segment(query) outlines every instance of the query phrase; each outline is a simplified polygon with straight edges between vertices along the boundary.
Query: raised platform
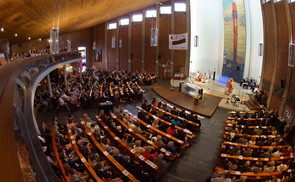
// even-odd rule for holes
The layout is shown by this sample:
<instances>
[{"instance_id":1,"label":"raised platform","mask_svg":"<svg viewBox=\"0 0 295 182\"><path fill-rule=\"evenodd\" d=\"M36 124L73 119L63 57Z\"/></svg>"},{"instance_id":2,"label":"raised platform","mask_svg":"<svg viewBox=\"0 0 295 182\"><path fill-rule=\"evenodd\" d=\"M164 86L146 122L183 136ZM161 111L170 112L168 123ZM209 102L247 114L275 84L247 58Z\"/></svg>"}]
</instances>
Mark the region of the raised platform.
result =
<instances>
[{"instance_id":1,"label":"raised platform","mask_svg":"<svg viewBox=\"0 0 295 182\"><path fill-rule=\"evenodd\" d=\"M182 107L186 109L196 113L204 116L211 117L214 113L215 111L218 107L218 105L221 100L221 98L220 98L206 94L203 95L203 99L199 101L198 105L194 105L194 103L193 98L183 94L180 92L178 92L178 87L173 90L171 90L169 86L155 86L151 88L158 94L158 95L172 103L180 107Z\"/></svg>"}]
</instances>

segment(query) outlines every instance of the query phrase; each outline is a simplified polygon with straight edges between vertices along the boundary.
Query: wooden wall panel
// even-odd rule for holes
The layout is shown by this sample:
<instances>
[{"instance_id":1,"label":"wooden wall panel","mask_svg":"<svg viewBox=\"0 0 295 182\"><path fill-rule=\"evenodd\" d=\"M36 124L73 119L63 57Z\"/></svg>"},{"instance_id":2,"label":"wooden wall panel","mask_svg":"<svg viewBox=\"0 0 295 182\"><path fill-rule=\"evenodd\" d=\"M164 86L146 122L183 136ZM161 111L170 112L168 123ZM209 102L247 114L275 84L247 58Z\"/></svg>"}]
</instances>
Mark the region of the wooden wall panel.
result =
<instances>
[{"instance_id":1,"label":"wooden wall panel","mask_svg":"<svg viewBox=\"0 0 295 182\"><path fill-rule=\"evenodd\" d=\"M118 46L117 44L115 48L112 48L112 38L115 37L116 37L116 31L115 29L113 30L106 30L108 31L107 34L107 40L108 56L107 54L108 62L108 69L112 70L116 69L116 47Z\"/></svg>"},{"instance_id":2,"label":"wooden wall panel","mask_svg":"<svg viewBox=\"0 0 295 182\"><path fill-rule=\"evenodd\" d=\"M104 69L105 65L105 56L106 58L105 51L105 23L97 25L94 29L96 35L94 35L96 44L96 49L101 49L102 51L102 62L94 62L94 64L97 68Z\"/></svg>"},{"instance_id":3,"label":"wooden wall panel","mask_svg":"<svg viewBox=\"0 0 295 182\"><path fill-rule=\"evenodd\" d=\"M186 27L186 13L184 12L175 12L175 34L184 33L186 33L187 32ZM186 51L184 50L175 50L174 57L174 73L179 73L181 69L185 67L186 53Z\"/></svg>"},{"instance_id":4,"label":"wooden wall panel","mask_svg":"<svg viewBox=\"0 0 295 182\"><path fill-rule=\"evenodd\" d=\"M291 109L292 107L294 112L295 110L295 104L294 106L295 100L295 67L291 68L291 83L288 89L287 101L286 103ZM293 40L294 42L295 36L295 2L291 3L289 3L289 9L291 17L292 33Z\"/></svg>"},{"instance_id":5,"label":"wooden wall panel","mask_svg":"<svg viewBox=\"0 0 295 182\"><path fill-rule=\"evenodd\" d=\"M119 26L119 40L122 41L122 47L119 47L119 68L122 70L128 70L128 25L123 25L125 26Z\"/></svg>"},{"instance_id":6,"label":"wooden wall panel","mask_svg":"<svg viewBox=\"0 0 295 182\"><path fill-rule=\"evenodd\" d=\"M150 46L151 28L156 26L156 19L154 18L146 18L145 23L145 38L146 36L145 43L145 71L149 73L155 73L155 65L156 51L156 47L152 47Z\"/></svg>"},{"instance_id":7,"label":"wooden wall panel","mask_svg":"<svg viewBox=\"0 0 295 182\"><path fill-rule=\"evenodd\" d=\"M169 36L171 29L171 15L169 14L161 14L160 16L160 20L159 39L159 54L158 56L159 60L159 64L165 64L172 59L170 58L169 41ZM164 71L160 66L159 73L159 77L164 77ZM169 3L168 5L170 5Z\"/></svg>"},{"instance_id":8,"label":"wooden wall panel","mask_svg":"<svg viewBox=\"0 0 295 182\"><path fill-rule=\"evenodd\" d=\"M133 22L131 26L132 26L131 31L131 56L132 54L131 63L131 71L134 72L139 72L141 71L141 67L142 45L142 22Z\"/></svg>"},{"instance_id":9,"label":"wooden wall panel","mask_svg":"<svg viewBox=\"0 0 295 182\"><path fill-rule=\"evenodd\" d=\"M269 2L262 5L263 12L264 30L265 41L264 44L264 57L263 70L261 78L263 78L260 80L266 80L270 82L271 82L272 78L273 71L274 65L274 58L276 53L275 44L275 29L274 25L275 21L273 18L273 14L274 14L271 2ZM262 85L264 89L269 90L266 85Z\"/></svg>"},{"instance_id":10,"label":"wooden wall panel","mask_svg":"<svg viewBox=\"0 0 295 182\"><path fill-rule=\"evenodd\" d=\"M277 59L276 70L272 70L272 72L275 71L274 88L269 106L270 109L276 109L280 106L284 92L284 84L285 86L288 64L288 39L289 39L287 19L287 14L285 6L284 1L274 3L276 14L277 27L273 27L278 29L277 30L277 39L278 41L277 46Z\"/></svg>"}]
</instances>

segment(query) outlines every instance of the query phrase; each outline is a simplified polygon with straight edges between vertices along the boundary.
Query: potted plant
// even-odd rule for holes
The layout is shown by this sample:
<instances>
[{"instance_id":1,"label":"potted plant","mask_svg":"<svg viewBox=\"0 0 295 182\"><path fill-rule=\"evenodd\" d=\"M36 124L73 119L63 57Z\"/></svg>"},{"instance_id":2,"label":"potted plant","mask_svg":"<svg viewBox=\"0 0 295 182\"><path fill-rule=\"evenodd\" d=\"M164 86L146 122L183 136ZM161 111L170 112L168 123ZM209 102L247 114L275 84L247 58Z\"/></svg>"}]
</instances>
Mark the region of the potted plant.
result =
<instances>
[{"instance_id":1,"label":"potted plant","mask_svg":"<svg viewBox=\"0 0 295 182\"><path fill-rule=\"evenodd\" d=\"M194 104L197 105L200 99L201 100L202 99L202 95L198 94L197 93L194 97Z\"/></svg>"}]
</instances>

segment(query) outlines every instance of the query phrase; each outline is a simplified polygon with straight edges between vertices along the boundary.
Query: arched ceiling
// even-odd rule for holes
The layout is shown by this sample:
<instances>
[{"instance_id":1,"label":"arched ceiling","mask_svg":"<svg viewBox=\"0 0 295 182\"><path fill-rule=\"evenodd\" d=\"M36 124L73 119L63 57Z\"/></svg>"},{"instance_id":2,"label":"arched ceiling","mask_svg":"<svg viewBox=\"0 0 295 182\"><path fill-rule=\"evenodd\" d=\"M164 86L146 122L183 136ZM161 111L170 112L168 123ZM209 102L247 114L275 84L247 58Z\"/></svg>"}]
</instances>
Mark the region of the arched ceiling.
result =
<instances>
[{"instance_id":1,"label":"arched ceiling","mask_svg":"<svg viewBox=\"0 0 295 182\"><path fill-rule=\"evenodd\" d=\"M50 31L52 27L57 25L59 20L60 33L71 32L91 27L97 24L105 22L117 17L152 5L156 3L156 0L0 0L0 28L4 28L3 33L0 29L0 40L6 39L13 43L17 43L27 41L29 36L33 39L49 37ZM14 37L16 33L18 37Z\"/></svg>"}]
</instances>

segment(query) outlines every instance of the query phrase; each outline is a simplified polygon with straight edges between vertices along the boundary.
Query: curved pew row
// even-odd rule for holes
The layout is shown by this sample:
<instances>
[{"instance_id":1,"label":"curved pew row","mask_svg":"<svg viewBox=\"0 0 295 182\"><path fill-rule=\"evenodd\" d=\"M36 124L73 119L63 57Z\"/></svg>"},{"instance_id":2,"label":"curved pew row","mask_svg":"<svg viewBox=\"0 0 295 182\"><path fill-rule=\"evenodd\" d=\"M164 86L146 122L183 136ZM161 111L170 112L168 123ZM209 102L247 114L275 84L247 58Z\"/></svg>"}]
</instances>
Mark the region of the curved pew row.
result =
<instances>
[{"instance_id":1,"label":"curved pew row","mask_svg":"<svg viewBox=\"0 0 295 182\"><path fill-rule=\"evenodd\" d=\"M173 160L175 156L173 156L173 154L165 149L164 147L160 148L156 145L150 140L143 136L139 133L136 132L125 123L119 118L114 114L111 111L110 113L111 117L117 121L131 133L136 136L143 141L149 145L152 146L152 147L154 150L162 152L166 156L168 156L170 160Z\"/></svg>"},{"instance_id":2,"label":"curved pew row","mask_svg":"<svg viewBox=\"0 0 295 182\"><path fill-rule=\"evenodd\" d=\"M71 182L71 181L68 174L66 173L61 159L60 158L60 154L59 156L58 150L56 145L55 134L55 130L52 130L51 134L52 140L52 144L53 152L57 161L60 171L61 169L62 174L62 178L64 182Z\"/></svg>"},{"instance_id":3,"label":"curved pew row","mask_svg":"<svg viewBox=\"0 0 295 182\"><path fill-rule=\"evenodd\" d=\"M159 167L151 161L145 158L144 156L137 152L124 142L112 131L110 129L98 116L96 116L98 121L103 128L107 131L112 138L118 142L121 146L125 148L125 150L129 151L129 153L137 158L151 168L156 171ZM84 127L86 126L84 123Z\"/></svg>"},{"instance_id":4,"label":"curved pew row","mask_svg":"<svg viewBox=\"0 0 295 182\"><path fill-rule=\"evenodd\" d=\"M94 170L89 164L81 152L80 152L76 143L75 137L72 133L72 132L71 128L72 129L70 124L67 124L69 140L74 150L77 154L81 161L89 172L90 172L91 176L98 182L102 182L103 181L99 178Z\"/></svg>"},{"instance_id":5,"label":"curved pew row","mask_svg":"<svg viewBox=\"0 0 295 182\"><path fill-rule=\"evenodd\" d=\"M225 145L238 146L247 148L247 147L259 149L269 149L271 147L274 149L288 148L289 146L290 145L285 145L269 146L265 146L253 145L249 145L238 143L226 141L224 141L223 144Z\"/></svg>"},{"instance_id":6,"label":"curved pew row","mask_svg":"<svg viewBox=\"0 0 295 182\"><path fill-rule=\"evenodd\" d=\"M235 159L239 160L254 161L279 161L293 159L294 157L292 152L290 156L283 156L275 158L262 158L248 157L238 156L226 154L222 153L221 156L223 158Z\"/></svg>"},{"instance_id":7,"label":"curved pew row","mask_svg":"<svg viewBox=\"0 0 295 182\"><path fill-rule=\"evenodd\" d=\"M138 110L143 112L147 114L155 119L160 121L169 126L171 126L172 123L169 122L162 119L155 115L154 115L151 113L145 110L138 106L137 107ZM190 130L182 128L183 127L175 126L176 129L181 130L185 133L187 134L185 135L189 138L194 138L197 136L190 131Z\"/></svg>"},{"instance_id":8,"label":"curved pew row","mask_svg":"<svg viewBox=\"0 0 295 182\"><path fill-rule=\"evenodd\" d=\"M236 137L237 135L239 137L246 136L248 138L253 138L251 137L260 138L279 138L282 136L278 135L250 135L244 134L234 133ZM227 131L225 131L224 135L231 135L231 133Z\"/></svg>"},{"instance_id":9,"label":"curved pew row","mask_svg":"<svg viewBox=\"0 0 295 182\"><path fill-rule=\"evenodd\" d=\"M166 102L164 102L161 100L159 101L167 105L168 107L173 108L175 107L173 106L170 104ZM185 113L191 115L192 113L190 111L186 110L185 109ZM203 116L197 115L199 119L205 119ZM175 106L176 110L180 112L181 110L182 112L182 110L176 107Z\"/></svg>"},{"instance_id":10,"label":"curved pew row","mask_svg":"<svg viewBox=\"0 0 295 182\"><path fill-rule=\"evenodd\" d=\"M200 128L199 124L192 121L186 119L177 115L175 115L162 109L157 107L152 107L159 111L163 112L165 114L170 115L170 116L178 119L181 120L181 121L191 125L194 129L195 128L196 131L199 131L200 129Z\"/></svg>"},{"instance_id":11,"label":"curved pew row","mask_svg":"<svg viewBox=\"0 0 295 182\"><path fill-rule=\"evenodd\" d=\"M85 127L85 133L90 137L92 141L95 145L103 154L118 170L130 180L135 182L139 182L139 180L137 179L129 172L118 162L107 152L97 140L91 132L89 128L85 125L85 122L82 122L84 123L80 123Z\"/></svg>"},{"instance_id":12,"label":"curved pew row","mask_svg":"<svg viewBox=\"0 0 295 182\"><path fill-rule=\"evenodd\" d=\"M152 130L152 131L161 135L165 138L169 140L171 140L179 144L180 145L180 149L182 149L187 146L189 145L187 144L185 144L185 142L164 132L150 125L143 121L133 114L129 112L129 111L125 109L126 110L122 110L125 112L129 114L130 116L130 117L135 119L148 129Z\"/></svg>"},{"instance_id":13,"label":"curved pew row","mask_svg":"<svg viewBox=\"0 0 295 182\"><path fill-rule=\"evenodd\" d=\"M224 172L222 173L229 172L230 172L231 175L238 176L244 176L252 178L250 179L255 179L259 180L266 177L271 177L280 175L284 173L286 173L284 172L286 171L270 172L261 172L257 173L253 172L249 172L233 171L225 170L221 168L216 167L216 170L219 172ZM286 172L288 173L290 173L295 172L295 169L288 169Z\"/></svg>"},{"instance_id":14,"label":"curved pew row","mask_svg":"<svg viewBox=\"0 0 295 182\"><path fill-rule=\"evenodd\" d=\"M246 128L257 129L260 127L258 126L253 126L249 125L251 126L241 125L235 125L235 127L240 128ZM261 126L261 129L266 129L273 128L271 126ZM230 123L226 122L227 123L226 126L229 127L233 127L234 125Z\"/></svg>"}]
</instances>

